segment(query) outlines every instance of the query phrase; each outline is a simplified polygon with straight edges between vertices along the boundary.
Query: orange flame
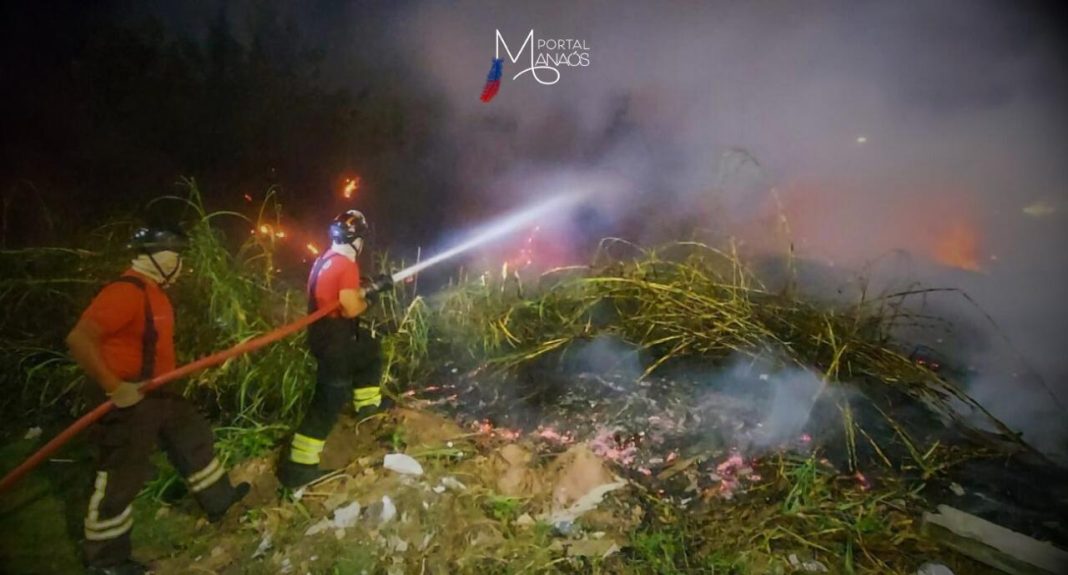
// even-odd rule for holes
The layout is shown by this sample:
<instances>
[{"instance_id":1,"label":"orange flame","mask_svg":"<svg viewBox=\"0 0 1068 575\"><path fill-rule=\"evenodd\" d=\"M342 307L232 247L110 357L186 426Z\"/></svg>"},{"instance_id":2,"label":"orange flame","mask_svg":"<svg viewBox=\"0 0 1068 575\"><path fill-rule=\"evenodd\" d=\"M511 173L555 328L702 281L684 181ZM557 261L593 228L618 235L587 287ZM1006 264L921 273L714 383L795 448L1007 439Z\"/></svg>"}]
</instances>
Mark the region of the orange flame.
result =
<instances>
[{"instance_id":1,"label":"orange flame","mask_svg":"<svg viewBox=\"0 0 1068 575\"><path fill-rule=\"evenodd\" d=\"M348 178L344 181L343 196L346 199L351 199L358 188L361 180L357 177Z\"/></svg>"},{"instance_id":2,"label":"orange flame","mask_svg":"<svg viewBox=\"0 0 1068 575\"><path fill-rule=\"evenodd\" d=\"M969 271L981 271L982 269L979 264L980 244L979 233L971 222L960 219L949 222L936 239L933 249L933 258L941 264Z\"/></svg>"}]
</instances>

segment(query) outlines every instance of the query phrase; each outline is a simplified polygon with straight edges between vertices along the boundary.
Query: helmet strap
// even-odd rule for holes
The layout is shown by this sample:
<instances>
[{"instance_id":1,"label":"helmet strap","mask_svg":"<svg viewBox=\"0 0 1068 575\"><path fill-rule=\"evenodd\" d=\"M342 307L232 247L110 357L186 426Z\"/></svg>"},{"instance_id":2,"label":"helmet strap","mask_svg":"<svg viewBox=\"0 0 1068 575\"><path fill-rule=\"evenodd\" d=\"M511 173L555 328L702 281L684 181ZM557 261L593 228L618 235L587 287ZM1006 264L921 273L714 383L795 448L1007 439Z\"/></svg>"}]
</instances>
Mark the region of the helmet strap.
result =
<instances>
[{"instance_id":1,"label":"helmet strap","mask_svg":"<svg viewBox=\"0 0 1068 575\"><path fill-rule=\"evenodd\" d=\"M169 273L163 271L162 267L161 267L153 255L145 249L145 253L157 271L164 280L160 283L161 287L166 287L171 286L173 278L177 275L181 267L181 258L179 254L178 262Z\"/></svg>"}]
</instances>

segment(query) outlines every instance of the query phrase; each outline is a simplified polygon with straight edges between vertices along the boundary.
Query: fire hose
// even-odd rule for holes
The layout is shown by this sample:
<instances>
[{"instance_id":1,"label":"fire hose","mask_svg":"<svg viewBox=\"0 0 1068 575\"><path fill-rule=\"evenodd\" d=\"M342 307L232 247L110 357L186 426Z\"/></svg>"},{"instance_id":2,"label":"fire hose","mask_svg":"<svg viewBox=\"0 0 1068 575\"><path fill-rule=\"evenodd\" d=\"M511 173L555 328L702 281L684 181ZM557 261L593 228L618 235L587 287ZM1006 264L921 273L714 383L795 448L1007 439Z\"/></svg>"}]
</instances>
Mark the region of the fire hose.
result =
<instances>
[{"instance_id":1,"label":"fire hose","mask_svg":"<svg viewBox=\"0 0 1068 575\"><path fill-rule=\"evenodd\" d=\"M571 205L586 195L585 192L570 192L555 196L507 216L486 227L463 242L435 256L375 281L366 290L376 292L415 276L423 270L487 242L497 239L525 225L530 225L537 220ZM295 333L333 311L340 304L336 303L263 335L185 365L177 369L153 378L141 386L142 393L148 393L165 384L203 369L217 365L227 360L250 352ZM54 453L71 439L108 413L115 406L112 401L107 400L69 426L30 457L0 480L1 494Z\"/></svg>"},{"instance_id":2,"label":"fire hose","mask_svg":"<svg viewBox=\"0 0 1068 575\"><path fill-rule=\"evenodd\" d=\"M336 309L340 304L336 303L253 339L238 344L230 348L205 357L153 378L141 386L141 392L146 394L168 383L209 367L215 366L235 357L251 352L284 338L308 326ZM0 480L0 493L5 492L27 474L43 462L74 437L100 419L116 406L111 400L107 400L77 420Z\"/></svg>"}]
</instances>

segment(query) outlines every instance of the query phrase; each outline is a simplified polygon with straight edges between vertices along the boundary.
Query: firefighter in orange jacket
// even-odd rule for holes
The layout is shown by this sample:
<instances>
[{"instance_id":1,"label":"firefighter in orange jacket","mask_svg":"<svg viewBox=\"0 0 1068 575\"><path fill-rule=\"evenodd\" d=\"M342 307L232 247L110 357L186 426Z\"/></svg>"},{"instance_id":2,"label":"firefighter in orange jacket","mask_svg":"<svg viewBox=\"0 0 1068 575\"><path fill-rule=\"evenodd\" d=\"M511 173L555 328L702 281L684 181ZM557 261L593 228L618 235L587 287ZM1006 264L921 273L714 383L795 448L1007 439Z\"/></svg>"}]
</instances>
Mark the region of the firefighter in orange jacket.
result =
<instances>
[{"instance_id":1,"label":"firefighter in orange jacket","mask_svg":"<svg viewBox=\"0 0 1068 575\"><path fill-rule=\"evenodd\" d=\"M332 248L317 259L310 274L308 283L309 313L339 303L338 310L308 327L308 341L310 349L317 362L316 387L311 404L278 469L279 480L285 487L296 488L310 483L329 472L318 467L327 436L336 422L340 412L351 395L356 412L374 411L383 407L383 397L379 386L382 370L380 343L370 330L361 328L358 317L364 312L377 293L392 288L392 282L388 276L381 276L362 289L357 258L361 252L368 227L364 215L356 210L349 210L336 217L329 227Z\"/></svg>"},{"instance_id":2,"label":"firefighter in orange jacket","mask_svg":"<svg viewBox=\"0 0 1068 575\"><path fill-rule=\"evenodd\" d=\"M89 390L90 398L102 402L105 393L116 405L90 432L97 449L97 471L85 521L85 557L90 573L120 575L145 573L146 567L131 559L132 502L154 471L149 458L159 444L177 470L187 479L189 489L212 522L220 521L229 508L248 493L248 483L232 486L223 465L213 454L213 434L208 422L174 389L162 388L145 397L138 389L145 381L176 368L173 341L174 310L164 289L173 283L181 270L180 253L187 243L180 231L163 227L138 229L128 246L138 252L129 270L98 293L66 339L72 356L97 386Z\"/></svg>"}]
</instances>

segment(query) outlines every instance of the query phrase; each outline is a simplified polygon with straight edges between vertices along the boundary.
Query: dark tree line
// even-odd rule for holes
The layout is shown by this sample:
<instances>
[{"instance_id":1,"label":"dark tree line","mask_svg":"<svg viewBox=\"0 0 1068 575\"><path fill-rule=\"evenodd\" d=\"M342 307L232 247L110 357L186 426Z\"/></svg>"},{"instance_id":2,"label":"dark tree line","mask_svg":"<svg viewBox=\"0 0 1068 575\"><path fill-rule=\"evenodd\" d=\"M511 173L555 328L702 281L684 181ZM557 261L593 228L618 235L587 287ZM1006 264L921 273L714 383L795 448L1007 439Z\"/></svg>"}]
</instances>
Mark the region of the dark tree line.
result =
<instances>
[{"instance_id":1,"label":"dark tree line","mask_svg":"<svg viewBox=\"0 0 1068 575\"><path fill-rule=\"evenodd\" d=\"M340 177L360 174L367 195L359 201L372 215L392 222L383 241L404 239L407 245L426 240L437 229L434 212L408 220L391 217L415 203L438 197L448 178L445 162L432 162L431 141L440 110L403 75L384 68L370 58L346 62L346 81L324 77L323 64L328 54L303 34L296 23L264 4L240 27L225 10L206 22L198 39L177 34L158 18L128 23L112 9L75 2L5 7L4 28L3 152L0 187L3 194L3 247L64 242L72 230L88 229L117 214L134 214L148 199L172 192L180 175L197 177L213 208L239 210L245 193L257 197L270 186L278 186L287 213L311 225L337 208Z\"/></svg>"}]
</instances>

